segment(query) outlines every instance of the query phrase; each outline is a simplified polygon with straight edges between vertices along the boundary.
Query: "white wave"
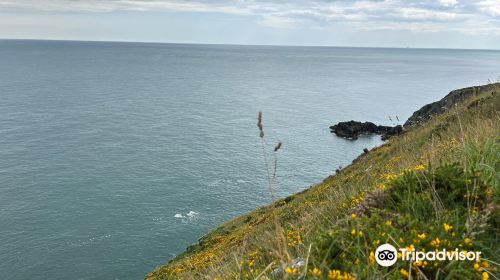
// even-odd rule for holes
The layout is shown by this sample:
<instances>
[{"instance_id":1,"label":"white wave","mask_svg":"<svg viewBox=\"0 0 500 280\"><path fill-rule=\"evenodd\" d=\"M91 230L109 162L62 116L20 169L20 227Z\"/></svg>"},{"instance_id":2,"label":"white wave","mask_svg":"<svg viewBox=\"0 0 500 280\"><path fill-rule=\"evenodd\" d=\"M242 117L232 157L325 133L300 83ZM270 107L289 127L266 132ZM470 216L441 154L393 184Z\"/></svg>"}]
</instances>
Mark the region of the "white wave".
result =
<instances>
[{"instance_id":1,"label":"white wave","mask_svg":"<svg viewBox=\"0 0 500 280\"><path fill-rule=\"evenodd\" d=\"M198 215L200 214L194 211L190 211L187 215L189 217L193 217Z\"/></svg>"},{"instance_id":2,"label":"white wave","mask_svg":"<svg viewBox=\"0 0 500 280\"><path fill-rule=\"evenodd\" d=\"M237 183L241 183L239 184L243 183L246 183L251 182L246 180L240 179L239 180L238 178Z\"/></svg>"}]
</instances>

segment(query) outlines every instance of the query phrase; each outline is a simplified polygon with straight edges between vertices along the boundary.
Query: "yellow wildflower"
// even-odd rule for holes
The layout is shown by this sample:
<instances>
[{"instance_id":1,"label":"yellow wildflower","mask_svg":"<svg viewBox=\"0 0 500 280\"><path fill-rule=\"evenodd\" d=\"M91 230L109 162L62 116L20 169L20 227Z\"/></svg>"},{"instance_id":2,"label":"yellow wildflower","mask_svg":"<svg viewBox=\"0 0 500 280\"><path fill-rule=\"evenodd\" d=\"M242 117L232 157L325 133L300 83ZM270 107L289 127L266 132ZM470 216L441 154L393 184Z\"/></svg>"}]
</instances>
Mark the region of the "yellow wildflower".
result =
<instances>
[{"instance_id":1,"label":"yellow wildflower","mask_svg":"<svg viewBox=\"0 0 500 280\"><path fill-rule=\"evenodd\" d=\"M375 258L374 253L375 252L371 251L369 257L369 261L370 265L373 265L375 262Z\"/></svg>"},{"instance_id":2,"label":"yellow wildflower","mask_svg":"<svg viewBox=\"0 0 500 280\"><path fill-rule=\"evenodd\" d=\"M415 250L415 248L413 244L411 244L411 245L406 247L406 250L409 252L411 252Z\"/></svg>"},{"instance_id":3,"label":"yellow wildflower","mask_svg":"<svg viewBox=\"0 0 500 280\"><path fill-rule=\"evenodd\" d=\"M335 280L355 280L356 278L352 275L346 272L343 272L343 273L339 270L330 270L328 274L328 279Z\"/></svg>"},{"instance_id":4,"label":"yellow wildflower","mask_svg":"<svg viewBox=\"0 0 500 280\"><path fill-rule=\"evenodd\" d=\"M357 215L354 213L352 213L351 216L352 219L356 219Z\"/></svg>"},{"instance_id":5,"label":"yellow wildflower","mask_svg":"<svg viewBox=\"0 0 500 280\"><path fill-rule=\"evenodd\" d=\"M286 273L289 274L296 274L298 272L297 268L289 267L288 266L285 270Z\"/></svg>"},{"instance_id":6,"label":"yellow wildflower","mask_svg":"<svg viewBox=\"0 0 500 280\"><path fill-rule=\"evenodd\" d=\"M356 278L352 275L346 272L344 272L343 276L343 280L356 280Z\"/></svg>"},{"instance_id":7,"label":"yellow wildflower","mask_svg":"<svg viewBox=\"0 0 500 280\"><path fill-rule=\"evenodd\" d=\"M351 235L355 236L356 235L356 231L357 230L353 229L352 228Z\"/></svg>"},{"instance_id":8,"label":"yellow wildflower","mask_svg":"<svg viewBox=\"0 0 500 280\"><path fill-rule=\"evenodd\" d=\"M469 238L465 238L464 241L465 245L469 246L472 245L472 240Z\"/></svg>"},{"instance_id":9,"label":"yellow wildflower","mask_svg":"<svg viewBox=\"0 0 500 280\"><path fill-rule=\"evenodd\" d=\"M337 279L341 279L342 277L340 270L330 270L328 274L328 279L336 280Z\"/></svg>"},{"instance_id":10,"label":"yellow wildflower","mask_svg":"<svg viewBox=\"0 0 500 280\"><path fill-rule=\"evenodd\" d=\"M482 269L479 263L475 262L473 266L476 271L481 271Z\"/></svg>"},{"instance_id":11,"label":"yellow wildflower","mask_svg":"<svg viewBox=\"0 0 500 280\"><path fill-rule=\"evenodd\" d=\"M453 229L453 226L450 225L446 223L443 224L444 231L448 233L449 232Z\"/></svg>"},{"instance_id":12,"label":"yellow wildflower","mask_svg":"<svg viewBox=\"0 0 500 280\"><path fill-rule=\"evenodd\" d=\"M409 276L409 275L408 271L403 268L401 268L400 271L399 271L402 276L408 278Z\"/></svg>"},{"instance_id":13,"label":"yellow wildflower","mask_svg":"<svg viewBox=\"0 0 500 280\"><path fill-rule=\"evenodd\" d=\"M419 239L425 239L426 238L426 234L424 233L419 234L417 235Z\"/></svg>"},{"instance_id":14,"label":"yellow wildflower","mask_svg":"<svg viewBox=\"0 0 500 280\"><path fill-rule=\"evenodd\" d=\"M384 176L387 181L390 181L395 179L396 177L392 174L385 174L385 176Z\"/></svg>"},{"instance_id":15,"label":"yellow wildflower","mask_svg":"<svg viewBox=\"0 0 500 280\"><path fill-rule=\"evenodd\" d=\"M489 278L489 274L487 272L483 272L482 275L482 280L488 280Z\"/></svg>"},{"instance_id":16,"label":"yellow wildflower","mask_svg":"<svg viewBox=\"0 0 500 280\"><path fill-rule=\"evenodd\" d=\"M434 247L439 247L439 246L441 242L439 239L440 238L436 238L436 239L431 241L430 245Z\"/></svg>"},{"instance_id":17,"label":"yellow wildflower","mask_svg":"<svg viewBox=\"0 0 500 280\"><path fill-rule=\"evenodd\" d=\"M420 164L416 166L415 169L417 171L421 171L425 170L425 166L421 164Z\"/></svg>"},{"instance_id":18,"label":"yellow wildflower","mask_svg":"<svg viewBox=\"0 0 500 280\"><path fill-rule=\"evenodd\" d=\"M288 246L291 247L295 247L300 244L302 244L302 239L300 233L301 232L290 230L287 231L287 236Z\"/></svg>"},{"instance_id":19,"label":"yellow wildflower","mask_svg":"<svg viewBox=\"0 0 500 280\"><path fill-rule=\"evenodd\" d=\"M312 276L316 277L320 277L322 274L322 272L317 268L315 267L311 269L310 268L309 272Z\"/></svg>"}]
</instances>

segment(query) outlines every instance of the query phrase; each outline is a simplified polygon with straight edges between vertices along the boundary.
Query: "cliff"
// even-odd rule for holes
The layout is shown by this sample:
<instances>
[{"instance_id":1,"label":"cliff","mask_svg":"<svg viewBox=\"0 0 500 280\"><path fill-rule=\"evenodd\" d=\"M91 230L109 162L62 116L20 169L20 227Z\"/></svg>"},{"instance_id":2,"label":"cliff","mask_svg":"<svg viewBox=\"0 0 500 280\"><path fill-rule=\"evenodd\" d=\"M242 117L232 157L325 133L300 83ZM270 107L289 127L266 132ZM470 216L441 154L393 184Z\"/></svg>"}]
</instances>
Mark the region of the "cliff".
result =
<instances>
[{"instance_id":1,"label":"cliff","mask_svg":"<svg viewBox=\"0 0 500 280\"><path fill-rule=\"evenodd\" d=\"M500 218L498 209L500 153L500 83L453 91L441 100L425 106L413 114L404 125L405 133L390 138L385 144L360 155L353 163L315 186L230 221L214 229L176 258L147 275L145 279L407 279L493 279L498 274ZM438 251L442 249L468 251L481 251L483 258L478 261L404 261L400 259L392 266L382 267L375 262L376 247L385 243L410 250Z\"/></svg>"},{"instance_id":2,"label":"cliff","mask_svg":"<svg viewBox=\"0 0 500 280\"><path fill-rule=\"evenodd\" d=\"M414 112L412 116L405 122L404 127L407 128L418 125L430 119L434 116L441 114L458 105L471 97L483 94L494 94L499 92L500 88L500 83L487 84L489 85L471 87L460 89L455 90L450 92L450 93L440 100L426 105Z\"/></svg>"}]
</instances>

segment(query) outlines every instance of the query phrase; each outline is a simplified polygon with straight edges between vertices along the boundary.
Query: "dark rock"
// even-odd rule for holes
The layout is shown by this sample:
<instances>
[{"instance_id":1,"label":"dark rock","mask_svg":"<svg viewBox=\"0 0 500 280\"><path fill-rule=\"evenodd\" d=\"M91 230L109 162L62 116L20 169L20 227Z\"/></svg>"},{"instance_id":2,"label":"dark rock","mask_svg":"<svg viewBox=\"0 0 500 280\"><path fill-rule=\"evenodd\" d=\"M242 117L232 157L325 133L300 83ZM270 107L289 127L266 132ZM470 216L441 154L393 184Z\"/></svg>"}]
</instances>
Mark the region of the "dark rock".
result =
<instances>
[{"instance_id":1,"label":"dark rock","mask_svg":"<svg viewBox=\"0 0 500 280\"><path fill-rule=\"evenodd\" d=\"M338 136L347 138L352 139L357 139L360 134L369 133L373 133L377 130L377 126L371 122L367 122L363 123L355 121L350 121L346 122L340 122L337 124L330 127L331 131Z\"/></svg>"},{"instance_id":2,"label":"dark rock","mask_svg":"<svg viewBox=\"0 0 500 280\"><path fill-rule=\"evenodd\" d=\"M470 87L456 90L452 91L447 95L439 101L428 104L424 106L420 109L414 112L412 116L405 122L404 127L405 128L413 127L418 126L427 121L433 117L441 114L447 111L458 104L471 97L477 95L481 94L485 92L491 92L492 94L496 94L500 93L500 83L493 83L486 85L482 86Z\"/></svg>"},{"instance_id":3,"label":"dark rock","mask_svg":"<svg viewBox=\"0 0 500 280\"><path fill-rule=\"evenodd\" d=\"M384 139L388 139L390 136L398 134L403 131L401 126L392 127L388 126L379 126L371 122L360 122L351 120L346 122L340 122L337 124L330 127L332 133L335 133L337 136L342 137L349 139L358 139L359 135L366 134L382 134Z\"/></svg>"},{"instance_id":4,"label":"dark rock","mask_svg":"<svg viewBox=\"0 0 500 280\"><path fill-rule=\"evenodd\" d=\"M435 116L444 113L458 104L463 102L473 96L485 93L491 93L491 95L500 94L500 83L492 83L488 85L464 88L452 91L439 101L428 104L418 110L407 120L403 126L399 125L393 127L389 126L379 126L371 122L362 122L354 121L340 122L337 124L330 127L332 133L335 133L337 136L355 140L362 134L380 134L382 140L387 140L392 136L401 134L408 128L420 125ZM473 101L468 106L469 109L478 105Z\"/></svg>"},{"instance_id":5,"label":"dark rock","mask_svg":"<svg viewBox=\"0 0 500 280\"><path fill-rule=\"evenodd\" d=\"M339 166L335 171L336 173L340 173L341 169L342 171L342 166Z\"/></svg>"},{"instance_id":6,"label":"dark rock","mask_svg":"<svg viewBox=\"0 0 500 280\"><path fill-rule=\"evenodd\" d=\"M390 138L392 136L401 134L403 131L403 127L401 125L397 125L397 126L392 127L384 133L381 137L381 139L385 141L386 140Z\"/></svg>"},{"instance_id":7,"label":"dark rock","mask_svg":"<svg viewBox=\"0 0 500 280\"><path fill-rule=\"evenodd\" d=\"M369 151L367 148L364 148L363 151L366 155Z\"/></svg>"}]
</instances>

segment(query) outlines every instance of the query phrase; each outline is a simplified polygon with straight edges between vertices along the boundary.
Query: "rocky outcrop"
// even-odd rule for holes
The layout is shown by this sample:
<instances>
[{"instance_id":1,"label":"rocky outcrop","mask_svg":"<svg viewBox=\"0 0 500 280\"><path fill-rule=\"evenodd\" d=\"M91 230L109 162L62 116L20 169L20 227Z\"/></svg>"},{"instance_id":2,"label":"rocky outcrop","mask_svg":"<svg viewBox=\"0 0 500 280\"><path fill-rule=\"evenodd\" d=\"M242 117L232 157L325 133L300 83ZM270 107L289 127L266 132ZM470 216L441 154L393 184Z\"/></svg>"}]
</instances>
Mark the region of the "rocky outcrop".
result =
<instances>
[{"instance_id":1,"label":"rocky outcrop","mask_svg":"<svg viewBox=\"0 0 500 280\"><path fill-rule=\"evenodd\" d=\"M393 127L392 127L387 131L383 134L382 133L381 139L385 141L386 140L390 138L392 136L401 134L403 131L403 127L401 125L397 125Z\"/></svg>"},{"instance_id":2,"label":"rocky outcrop","mask_svg":"<svg viewBox=\"0 0 500 280\"><path fill-rule=\"evenodd\" d=\"M382 135L382 139L385 140L394 135L398 134L402 132L402 127L399 125L394 127L377 125L371 122L360 122L351 120L346 122L340 122L337 124L330 127L332 133L335 133L337 136L342 137L349 139L358 139L359 135L366 134L378 134Z\"/></svg>"},{"instance_id":3,"label":"rocky outcrop","mask_svg":"<svg viewBox=\"0 0 500 280\"><path fill-rule=\"evenodd\" d=\"M392 136L401 134L406 129L418 126L435 116L442 114L458 104L469 98L480 94L487 93L493 95L500 94L500 83L492 83L487 85L464 88L452 91L439 101L428 104L413 113L413 115L407 120L403 126L399 125L393 127L389 126L380 126L370 122L362 122L354 121L340 122L337 124L330 127L332 133L335 133L337 136L355 140L362 134L380 134L383 141L386 140Z\"/></svg>"},{"instance_id":4,"label":"rocky outcrop","mask_svg":"<svg viewBox=\"0 0 500 280\"><path fill-rule=\"evenodd\" d=\"M455 90L450 92L450 93L440 100L426 105L414 112L412 116L404 123L404 128L408 128L418 126L423 123L427 121L433 117L441 114L447 111L456 105L471 97L487 92L493 94L500 94L500 83L493 83L488 85L471 87Z\"/></svg>"}]
</instances>

